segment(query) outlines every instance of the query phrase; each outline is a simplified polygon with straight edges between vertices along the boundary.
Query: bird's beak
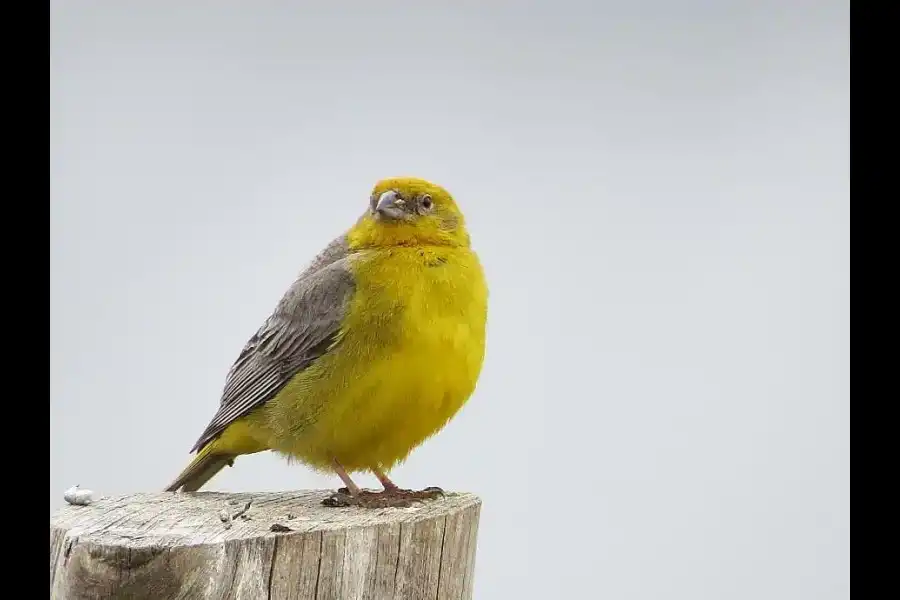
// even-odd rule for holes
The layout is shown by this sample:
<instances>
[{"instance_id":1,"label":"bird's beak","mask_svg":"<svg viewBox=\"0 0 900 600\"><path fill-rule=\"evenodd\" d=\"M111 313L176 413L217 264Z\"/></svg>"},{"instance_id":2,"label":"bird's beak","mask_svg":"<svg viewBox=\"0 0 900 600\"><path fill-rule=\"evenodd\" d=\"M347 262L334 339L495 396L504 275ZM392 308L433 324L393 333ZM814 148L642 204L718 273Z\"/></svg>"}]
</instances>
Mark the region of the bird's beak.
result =
<instances>
[{"instance_id":1,"label":"bird's beak","mask_svg":"<svg viewBox=\"0 0 900 600\"><path fill-rule=\"evenodd\" d=\"M374 209L375 214L379 216L391 219L400 219L405 215L401 205L403 201L399 198L397 193L393 190L389 190L380 195Z\"/></svg>"}]
</instances>

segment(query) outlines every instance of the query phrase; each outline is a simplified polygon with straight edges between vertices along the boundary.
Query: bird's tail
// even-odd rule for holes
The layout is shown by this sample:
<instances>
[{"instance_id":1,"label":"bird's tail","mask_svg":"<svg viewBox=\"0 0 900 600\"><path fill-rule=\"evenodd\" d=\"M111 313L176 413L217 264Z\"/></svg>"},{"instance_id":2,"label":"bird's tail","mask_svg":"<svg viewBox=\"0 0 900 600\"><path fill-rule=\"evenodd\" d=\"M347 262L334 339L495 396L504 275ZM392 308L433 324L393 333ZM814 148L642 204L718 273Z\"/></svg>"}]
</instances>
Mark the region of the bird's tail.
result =
<instances>
[{"instance_id":1,"label":"bird's tail","mask_svg":"<svg viewBox=\"0 0 900 600\"><path fill-rule=\"evenodd\" d=\"M173 492L179 490L187 492L197 491L222 469L226 466L232 466L234 459L239 454L216 451L213 444L209 444L203 448L179 475L165 490Z\"/></svg>"}]
</instances>

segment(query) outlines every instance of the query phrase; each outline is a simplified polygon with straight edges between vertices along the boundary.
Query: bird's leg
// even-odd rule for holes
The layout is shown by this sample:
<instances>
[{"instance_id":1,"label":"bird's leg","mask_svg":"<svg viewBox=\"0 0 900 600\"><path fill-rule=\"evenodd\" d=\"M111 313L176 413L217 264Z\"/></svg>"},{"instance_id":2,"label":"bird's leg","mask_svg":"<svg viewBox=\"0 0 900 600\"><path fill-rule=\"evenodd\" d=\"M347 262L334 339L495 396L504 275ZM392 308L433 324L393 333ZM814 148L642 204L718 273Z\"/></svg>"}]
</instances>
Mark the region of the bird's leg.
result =
<instances>
[{"instance_id":1,"label":"bird's leg","mask_svg":"<svg viewBox=\"0 0 900 600\"><path fill-rule=\"evenodd\" d=\"M360 488L352 480L346 470L335 457L332 460L332 468L344 483L345 487L338 490L330 496L322 501L323 505L336 507L341 506L349 506L357 502L362 492Z\"/></svg>"},{"instance_id":2,"label":"bird's leg","mask_svg":"<svg viewBox=\"0 0 900 600\"><path fill-rule=\"evenodd\" d=\"M379 469L375 468L373 472L383 487L385 492L395 492L401 490L398 486L392 482L384 472Z\"/></svg>"},{"instance_id":3,"label":"bird's leg","mask_svg":"<svg viewBox=\"0 0 900 600\"><path fill-rule=\"evenodd\" d=\"M355 485L338 461L334 460L334 469L344 482L346 486L322 502L327 506L339 507L356 506L366 508L409 507L415 501L420 501L438 498L445 493L438 487L431 487L418 491L402 489L391 481L385 473L376 467L372 471L384 488L381 492L362 490Z\"/></svg>"},{"instance_id":4,"label":"bird's leg","mask_svg":"<svg viewBox=\"0 0 900 600\"><path fill-rule=\"evenodd\" d=\"M345 485L349 494L353 496L358 496L362 490L353 482L344 468L336 458L332 458L333 468L338 476L339 476Z\"/></svg>"}]
</instances>

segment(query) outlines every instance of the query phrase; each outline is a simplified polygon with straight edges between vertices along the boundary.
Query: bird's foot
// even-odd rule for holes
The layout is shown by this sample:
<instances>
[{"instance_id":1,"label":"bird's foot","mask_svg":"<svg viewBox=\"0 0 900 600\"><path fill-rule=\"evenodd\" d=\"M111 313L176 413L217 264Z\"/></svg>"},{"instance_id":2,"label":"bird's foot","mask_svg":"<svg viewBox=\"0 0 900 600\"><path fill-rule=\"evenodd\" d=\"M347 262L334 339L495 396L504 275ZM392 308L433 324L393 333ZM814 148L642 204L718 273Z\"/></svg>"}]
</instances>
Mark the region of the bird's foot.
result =
<instances>
[{"instance_id":1,"label":"bird's foot","mask_svg":"<svg viewBox=\"0 0 900 600\"><path fill-rule=\"evenodd\" d=\"M375 492L361 489L357 495L352 494L348 488L344 487L322 501L325 506L336 507L342 507L357 506L363 508L409 507L415 502L437 499L444 496L444 491L438 487L429 487L422 490L412 490L396 488L389 488L379 492Z\"/></svg>"}]
</instances>

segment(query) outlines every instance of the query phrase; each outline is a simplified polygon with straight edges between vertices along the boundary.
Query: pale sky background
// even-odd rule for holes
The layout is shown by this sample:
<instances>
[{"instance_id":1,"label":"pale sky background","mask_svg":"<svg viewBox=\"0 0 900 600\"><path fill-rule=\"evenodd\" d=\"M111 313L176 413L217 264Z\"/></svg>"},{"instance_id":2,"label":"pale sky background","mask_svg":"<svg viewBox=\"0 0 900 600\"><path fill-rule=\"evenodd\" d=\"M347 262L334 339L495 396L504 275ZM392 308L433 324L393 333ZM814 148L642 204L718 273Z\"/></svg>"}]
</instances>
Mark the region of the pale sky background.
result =
<instances>
[{"instance_id":1,"label":"pale sky background","mask_svg":"<svg viewBox=\"0 0 900 600\"><path fill-rule=\"evenodd\" d=\"M376 179L399 174L423 176L449 187L465 212L491 286L488 352L474 398L450 425L393 473L400 485L474 491L484 499L477 560L476 599L829 600L849 598L850 470L849 3L821 0L378 3L119 1L51 1L50 122L50 509L60 507L64 490L77 482L104 494L159 490L188 462L188 450L215 411L228 367L301 268L361 213ZM240 459L207 488L245 491L335 487L340 483L267 453Z\"/></svg>"}]
</instances>

